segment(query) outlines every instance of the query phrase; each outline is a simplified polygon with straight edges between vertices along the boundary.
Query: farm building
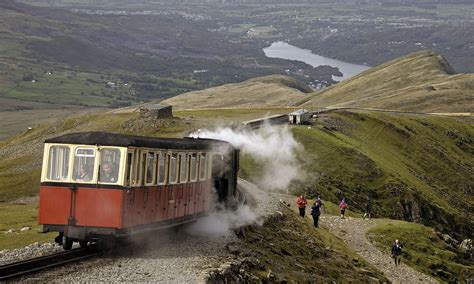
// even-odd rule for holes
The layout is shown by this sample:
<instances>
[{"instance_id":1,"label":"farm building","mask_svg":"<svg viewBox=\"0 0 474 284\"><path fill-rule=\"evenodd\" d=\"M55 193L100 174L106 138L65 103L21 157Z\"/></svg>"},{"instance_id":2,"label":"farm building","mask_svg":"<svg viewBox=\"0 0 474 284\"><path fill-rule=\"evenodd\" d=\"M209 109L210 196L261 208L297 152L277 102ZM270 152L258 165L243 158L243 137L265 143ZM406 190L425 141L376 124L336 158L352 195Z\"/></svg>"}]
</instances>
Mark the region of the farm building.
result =
<instances>
[{"instance_id":1,"label":"farm building","mask_svg":"<svg viewBox=\"0 0 474 284\"><path fill-rule=\"evenodd\" d=\"M168 105L163 105L157 104L150 103L142 105L139 109L139 110L141 117L151 117L160 119L165 118L169 118L173 117L172 112L172 106Z\"/></svg>"},{"instance_id":2,"label":"farm building","mask_svg":"<svg viewBox=\"0 0 474 284\"><path fill-rule=\"evenodd\" d=\"M310 113L308 110L304 109L300 109L298 110L297 110L288 114L289 122L291 124L302 124L310 120Z\"/></svg>"}]
</instances>

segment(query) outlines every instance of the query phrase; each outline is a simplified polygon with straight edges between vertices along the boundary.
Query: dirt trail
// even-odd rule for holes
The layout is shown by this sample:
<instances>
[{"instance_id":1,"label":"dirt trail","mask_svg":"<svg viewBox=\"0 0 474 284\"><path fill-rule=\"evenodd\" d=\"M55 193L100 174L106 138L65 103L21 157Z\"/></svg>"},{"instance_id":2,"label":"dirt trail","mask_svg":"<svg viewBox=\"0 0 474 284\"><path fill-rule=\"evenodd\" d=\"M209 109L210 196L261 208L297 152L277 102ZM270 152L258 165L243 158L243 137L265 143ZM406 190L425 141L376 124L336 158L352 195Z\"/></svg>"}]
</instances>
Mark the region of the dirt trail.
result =
<instances>
[{"instance_id":1,"label":"dirt trail","mask_svg":"<svg viewBox=\"0 0 474 284\"><path fill-rule=\"evenodd\" d=\"M381 219L364 220L360 218L350 218L342 219L337 216L332 216L323 214L320 219L320 224L334 234L340 238L353 250L358 254L380 270L393 283L440 283L429 276L416 271L403 263L403 257L401 266L395 267L393 260L388 252L382 252L378 249L366 238L366 234L369 229L384 221Z\"/></svg>"}]
</instances>

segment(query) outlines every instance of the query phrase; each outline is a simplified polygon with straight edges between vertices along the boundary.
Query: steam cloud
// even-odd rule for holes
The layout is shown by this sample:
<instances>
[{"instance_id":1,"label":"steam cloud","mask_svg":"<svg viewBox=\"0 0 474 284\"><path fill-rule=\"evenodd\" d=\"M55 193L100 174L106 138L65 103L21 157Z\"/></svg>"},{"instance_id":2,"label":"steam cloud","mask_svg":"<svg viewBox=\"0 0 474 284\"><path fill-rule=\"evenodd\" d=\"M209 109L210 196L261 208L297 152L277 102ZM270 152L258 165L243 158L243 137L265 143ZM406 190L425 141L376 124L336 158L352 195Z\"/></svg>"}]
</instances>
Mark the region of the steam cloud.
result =
<instances>
[{"instance_id":1,"label":"steam cloud","mask_svg":"<svg viewBox=\"0 0 474 284\"><path fill-rule=\"evenodd\" d=\"M261 225L262 220L257 215L254 211L251 210L249 206L244 205L236 211L216 211L205 217L199 219L194 223L187 226L185 230L188 234L202 236L221 236L230 235L231 231L244 226L256 224Z\"/></svg>"},{"instance_id":2,"label":"steam cloud","mask_svg":"<svg viewBox=\"0 0 474 284\"><path fill-rule=\"evenodd\" d=\"M287 126L272 126L267 123L262 128L253 131L245 130L234 130L230 128L219 128L215 130L200 130L190 135L191 137L208 138L221 140L229 142L236 148L240 148L242 152L251 155L259 164L263 165L263 176L259 178L258 184L260 188L279 190L285 190L293 179L296 179L301 169L296 162L296 152L300 146L296 141ZM187 233L194 235L208 236L229 235L233 230L244 226L256 224L261 226L262 220L249 206L244 205L236 211L215 211L209 215L186 227Z\"/></svg>"},{"instance_id":3,"label":"steam cloud","mask_svg":"<svg viewBox=\"0 0 474 284\"><path fill-rule=\"evenodd\" d=\"M292 134L286 126L280 126L278 127L266 124L262 128L253 131L243 130L234 130L230 128L220 128L213 131L205 130L190 134L193 137L219 139L230 142L233 146L241 149L243 153L249 154L258 162L263 165L263 175L259 181L259 186L263 188L281 190L286 189L291 181L297 178L300 169L296 161L296 152L301 146L294 138Z\"/></svg>"}]
</instances>

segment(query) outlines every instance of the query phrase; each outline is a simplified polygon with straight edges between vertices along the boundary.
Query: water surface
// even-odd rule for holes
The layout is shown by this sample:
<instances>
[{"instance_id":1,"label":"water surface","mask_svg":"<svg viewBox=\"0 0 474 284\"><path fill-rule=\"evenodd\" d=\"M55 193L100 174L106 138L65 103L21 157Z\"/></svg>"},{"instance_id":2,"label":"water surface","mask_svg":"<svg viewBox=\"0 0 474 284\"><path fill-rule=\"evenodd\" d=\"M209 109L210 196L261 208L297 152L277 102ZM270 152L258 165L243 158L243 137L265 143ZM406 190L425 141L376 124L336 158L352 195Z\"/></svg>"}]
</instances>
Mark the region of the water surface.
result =
<instances>
[{"instance_id":1,"label":"water surface","mask_svg":"<svg viewBox=\"0 0 474 284\"><path fill-rule=\"evenodd\" d=\"M299 48L295 46L289 44L285 42L278 41L271 44L270 46L263 49L264 52L267 57L301 61L306 63L314 67L322 65L328 65L333 67L337 67L343 75L342 77L337 76L333 76L333 80L337 81L341 81L347 79L356 75L370 68L369 66L363 65L353 64L330 58L318 55L311 52L311 50Z\"/></svg>"}]
</instances>

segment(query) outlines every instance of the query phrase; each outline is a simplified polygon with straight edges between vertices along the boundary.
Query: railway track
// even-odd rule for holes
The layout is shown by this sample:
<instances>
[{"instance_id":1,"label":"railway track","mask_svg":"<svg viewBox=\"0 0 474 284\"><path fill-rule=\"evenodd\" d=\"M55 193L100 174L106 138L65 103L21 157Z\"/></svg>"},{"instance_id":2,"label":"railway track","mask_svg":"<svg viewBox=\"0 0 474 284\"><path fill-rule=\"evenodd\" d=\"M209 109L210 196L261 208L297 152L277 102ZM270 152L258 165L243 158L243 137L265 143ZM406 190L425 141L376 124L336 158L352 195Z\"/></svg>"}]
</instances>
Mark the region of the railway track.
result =
<instances>
[{"instance_id":1,"label":"railway track","mask_svg":"<svg viewBox=\"0 0 474 284\"><path fill-rule=\"evenodd\" d=\"M84 248L79 248L50 255L34 258L0 266L0 281L4 281L10 279L17 278L24 275L42 270L47 269L82 260L100 255L100 252L95 244Z\"/></svg>"}]
</instances>

